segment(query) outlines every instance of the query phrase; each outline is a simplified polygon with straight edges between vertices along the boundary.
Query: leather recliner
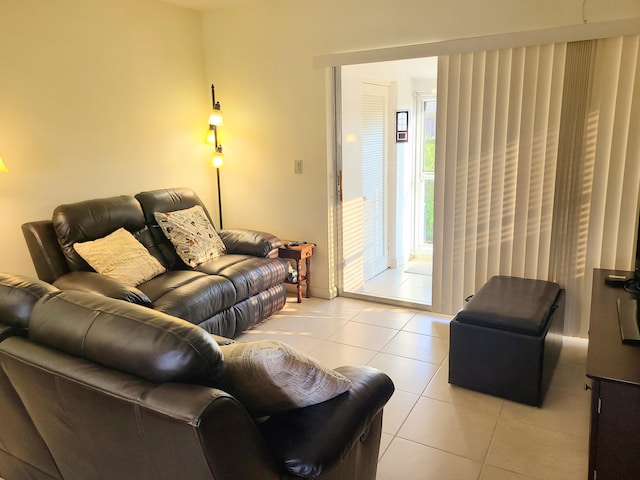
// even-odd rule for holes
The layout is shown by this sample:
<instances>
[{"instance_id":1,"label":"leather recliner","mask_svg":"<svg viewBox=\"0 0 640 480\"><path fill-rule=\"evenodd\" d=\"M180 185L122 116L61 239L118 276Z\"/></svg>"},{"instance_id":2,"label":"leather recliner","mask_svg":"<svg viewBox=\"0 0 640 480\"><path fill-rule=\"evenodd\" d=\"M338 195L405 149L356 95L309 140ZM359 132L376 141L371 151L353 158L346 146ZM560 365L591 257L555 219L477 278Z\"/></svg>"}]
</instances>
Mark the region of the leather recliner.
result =
<instances>
[{"instance_id":1,"label":"leather recliner","mask_svg":"<svg viewBox=\"0 0 640 480\"><path fill-rule=\"evenodd\" d=\"M59 291L40 281L0 273L0 323L16 330L0 342L0 476L6 480L51 479L80 480L99 478L104 480L287 479L307 478L357 480L375 479L383 408L393 392L393 384L387 376L371 367L342 367L337 370L351 379L352 389L326 402L280 413L264 419L253 419L238 400L215 385L217 372L223 361L220 349L208 333L190 323L150 309L87 292ZM16 335L24 332L24 318L28 318L27 336Z\"/></svg>"},{"instance_id":2,"label":"leather recliner","mask_svg":"<svg viewBox=\"0 0 640 480\"><path fill-rule=\"evenodd\" d=\"M27 479L44 480L61 478L48 449L7 376L0 369L0 410L2 417L0 424L0 476L6 480L14 479L18 480ZM0 274L0 346L6 338L20 335L25 336L32 309L41 297L58 289L44 282L40 282L17 276Z\"/></svg>"},{"instance_id":3,"label":"leather recliner","mask_svg":"<svg viewBox=\"0 0 640 480\"><path fill-rule=\"evenodd\" d=\"M175 188L141 192L134 197L126 195L89 200L59 206L54 209L52 219L25 223L22 228L38 277L61 289L87 291L138 304L187 320L211 333L232 338L283 308L286 301L285 279L287 274L287 264L277 257L280 240L272 234L245 229L226 229L218 232L227 250L227 254L191 268L183 262L156 222L154 212L169 212L186 209L198 205L210 216L200 198L188 188ZM96 273L74 249L73 244L102 238L120 228L124 228L133 234L168 271L135 287L124 285L110 277Z\"/></svg>"}]
</instances>

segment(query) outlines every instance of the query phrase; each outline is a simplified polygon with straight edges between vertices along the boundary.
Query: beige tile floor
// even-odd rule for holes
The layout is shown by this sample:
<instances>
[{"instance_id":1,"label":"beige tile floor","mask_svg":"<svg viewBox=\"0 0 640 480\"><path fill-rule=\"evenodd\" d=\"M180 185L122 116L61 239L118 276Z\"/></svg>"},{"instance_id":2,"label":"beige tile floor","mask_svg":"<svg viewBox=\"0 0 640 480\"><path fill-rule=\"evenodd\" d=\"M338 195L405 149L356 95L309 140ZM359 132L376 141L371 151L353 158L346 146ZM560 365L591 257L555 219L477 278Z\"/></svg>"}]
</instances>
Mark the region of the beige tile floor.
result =
<instances>
[{"instance_id":1,"label":"beige tile floor","mask_svg":"<svg viewBox=\"0 0 640 480\"><path fill-rule=\"evenodd\" d=\"M383 298L402 303L421 305L432 305L432 287L431 264L428 262L410 262L402 268L389 268L374 277L368 281L353 293L367 297L379 298Z\"/></svg>"},{"instance_id":2,"label":"beige tile floor","mask_svg":"<svg viewBox=\"0 0 640 480\"><path fill-rule=\"evenodd\" d=\"M269 338L281 339L332 367L349 364L368 364L384 371L394 380L396 391L384 411L383 432L377 480L468 480L570 480L587 479L589 415L589 392L584 391L587 340L567 337L550 389L541 408L530 407L452 386L447 383L449 318L421 311L344 298L329 301L313 298L305 299L300 305L291 297L284 310L238 338L241 342Z\"/></svg>"}]
</instances>

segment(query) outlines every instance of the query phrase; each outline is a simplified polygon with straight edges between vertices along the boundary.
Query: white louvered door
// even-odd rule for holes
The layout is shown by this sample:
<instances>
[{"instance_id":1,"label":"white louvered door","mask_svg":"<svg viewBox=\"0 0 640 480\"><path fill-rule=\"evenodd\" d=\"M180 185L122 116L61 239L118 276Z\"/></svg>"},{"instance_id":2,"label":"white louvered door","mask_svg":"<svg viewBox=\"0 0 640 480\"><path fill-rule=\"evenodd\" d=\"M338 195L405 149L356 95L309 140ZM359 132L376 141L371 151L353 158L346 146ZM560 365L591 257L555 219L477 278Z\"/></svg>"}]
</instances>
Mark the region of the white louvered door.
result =
<instances>
[{"instance_id":1,"label":"white louvered door","mask_svg":"<svg viewBox=\"0 0 640 480\"><path fill-rule=\"evenodd\" d=\"M387 116L388 108L388 87L376 84L365 83L363 87L362 106L362 180L363 202L363 256L364 282L388 268L387 196L387 150L388 128Z\"/></svg>"}]
</instances>

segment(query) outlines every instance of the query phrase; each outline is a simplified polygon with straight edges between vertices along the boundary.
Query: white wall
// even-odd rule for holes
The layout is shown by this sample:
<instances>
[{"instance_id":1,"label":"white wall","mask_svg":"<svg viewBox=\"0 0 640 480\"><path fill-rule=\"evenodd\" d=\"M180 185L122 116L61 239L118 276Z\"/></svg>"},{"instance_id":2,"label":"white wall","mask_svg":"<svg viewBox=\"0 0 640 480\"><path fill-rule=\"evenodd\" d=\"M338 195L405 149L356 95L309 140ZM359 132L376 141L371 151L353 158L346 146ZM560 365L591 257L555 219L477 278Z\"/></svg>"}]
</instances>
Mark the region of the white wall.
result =
<instances>
[{"instance_id":1,"label":"white wall","mask_svg":"<svg viewBox=\"0 0 640 480\"><path fill-rule=\"evenodd\" d=\"M331 197L333 186L333 153L327 140L330 135L330 77L325 70L313 66L314 57L335 53L564 26L628 18L640 17L640 3L636 0L538 0L489 0L481 2L466 0L437 1L431 0L328 0L320 2L302 2L298 0L275 0L207 12L203 17L207 80L214 83L225 111L226 159L222 190L225 207L225 224L265 229L286 237L318 242L314 263L313 295L328 297L334 294L333 269L336 262L332 236L333 212L326 199ZM293 175L294 159L304 160L303 175Z\"/></svg>"},{"instance_id":2,"label":"white wall","mask_svg":"<svg viewBox=\"0 0 640 480\"><path fill-rule=\"evenodd\" d=\"M202 144L210 102L209 84L214 82L225 112L225 127L222 133L227 163L221 174L226 226L244 226L271 231L282 236L319 243L314 261L313 295L328 296L334 293L332 238L333 212L327 200L333 196L330 102L331 83L326 71L312 66L315 55L583 23L583 0L540 0L435 1L415 0L328 0L321 2L275 0L214 11L201 14L156 0L0 0L0 152L12 173L0 174L1 230L0 271L30 274L34 273L19 227L25 221L50 217L53 206L66 202L178 185L193 187L214 213L216 209L215 171L208 166L209 149ZM584 11L588 22L640 17L640 3L636 0L587 0ZM303 159L303 175L293 175L293 160Z\"/></svg>"},{"instance_id":3,"label":"white wall","mask_svg":"<svg viewBox=\"0 0 640 480\"><path fill-rule=\"evenodd\" d=\"M151 0L0 0L0 154L10 170L10 174L0 174L0 246L0 271L35 275L20 228L24 221L51 218L52 209L59 204L103 196L137 193L142 190L178 186L193 187L213 211L216 207L215 172L207 163L210 150L203 142L210 105L210 90L205 80L200 15L194 11Z\"/></svg>"}]
</instances>

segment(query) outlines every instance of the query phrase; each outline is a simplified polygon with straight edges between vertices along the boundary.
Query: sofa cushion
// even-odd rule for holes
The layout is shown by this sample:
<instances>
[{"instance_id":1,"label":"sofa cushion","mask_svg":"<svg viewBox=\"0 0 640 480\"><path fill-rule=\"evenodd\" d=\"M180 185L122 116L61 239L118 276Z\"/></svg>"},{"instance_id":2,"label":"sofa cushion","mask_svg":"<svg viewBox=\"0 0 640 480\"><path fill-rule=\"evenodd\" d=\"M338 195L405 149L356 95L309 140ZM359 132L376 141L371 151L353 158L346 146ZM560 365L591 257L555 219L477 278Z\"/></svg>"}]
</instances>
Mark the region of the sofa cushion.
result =
<instances>
[{"instance_id":1,"label":"sofa cushion","mask_svg":"<svg viewBox=\"0 0 640 480\"><path fill-rule=\"evenodd\" d=\"M61 205L54 209L52 221L59 243L71 270L90 270L91 268L72 246L76 243L99 239L122 227L131 232L135 233L146 229L145 221L140 204L132 196L121 196L88 200L76 203Z\"/></svg>"},{"instance_id":2,"label":"sofa cushion","mask_svg":"<svg viewBox=\"0 0 640 480\"><path fill-rule=\"evenodd\" d=\"M225 254L226 249L201 206L197 205L188 209L169 212L154 212L154 217L164 233L174 246L178 255L188 266L195 267L202 263Z\"/></svg>"},{"instance_id":3,"label":"sofa cushion","mask_svg":"<svg viewBox=\"0 0 640 480\"><path fill-rule=\"evenodd\" d=\"M80 291L64 291L45 296L35 305L30 319L29 338L37 342L108 367L133 374L155 383L176 382L186 382L211 383L221 364L222 354L215 340L204 330L186 321L137 305Z\"/></svg>"},{"instance_id":4,"label":"sofa cushion","mask_svg":"<svg viewBox=\"0 0 640 480\"><path fill-rule=\"evenodd\" d=\"M241 301L266 290L276 285L284 283L287 273L287 265L286 260L277 258L264 258L245 255L228 254L203 263L197 267L198 271L211 275L218 275L227 279L233 284L236 291L237 302Z\"/></svg>"},{"instance_id":5,"label":"sofa cushion","mask_svg":"<svg viewBox=\"0 0 640 480\"><path fill-rule=\"evenodd\" d=\"M164 267L146 249L134 236L122 227L104 237L96 240L75 243L74 248L82 257L96 272L113 278L127 285L136 286L166 271Z\"/></svg>"},{"instance_id":6,"label":"sofa cushion","mask_svg":"<svg viewBox=\"0 0 640 480\"><path fill-rule=\"evenodd\" d=\"M200 272L188 270L177 270L168 272L138 286L139 289L151 299L154 309L186 320L197 325L224 310L234 306L237 302L235 289L232 283L223 277L205 274Z\"/></svg>"},{"instance_id":7,"label":"sofa cushion","mask_svg":"<svg viewBox=\"0 0 640 480\"><path fill-rule=\"evenodd\" d=\"M96 272L78 271L73 271L59 277L52 285L62 290L78 290L97 294L149 307L153 307L152 301L146 294L136 287L124 284L108 276L100 274Z\"/></svg>"},{"instance_id":8,"label":"sofa cushion","mask_svg":"<svg viewBox=\"0 0 640 480\"><path fill-rule=\"evenodd\" d=\"M312 358L279 341L267 340L247 343L237 343L221 347L224 357L223 367L219 377L222 388L234 395L253 416L265 416L292 409L312 405L326 401L346 391L351 388L351 381L342 374L322 365Z\"/></svg>"}]
</instances>

